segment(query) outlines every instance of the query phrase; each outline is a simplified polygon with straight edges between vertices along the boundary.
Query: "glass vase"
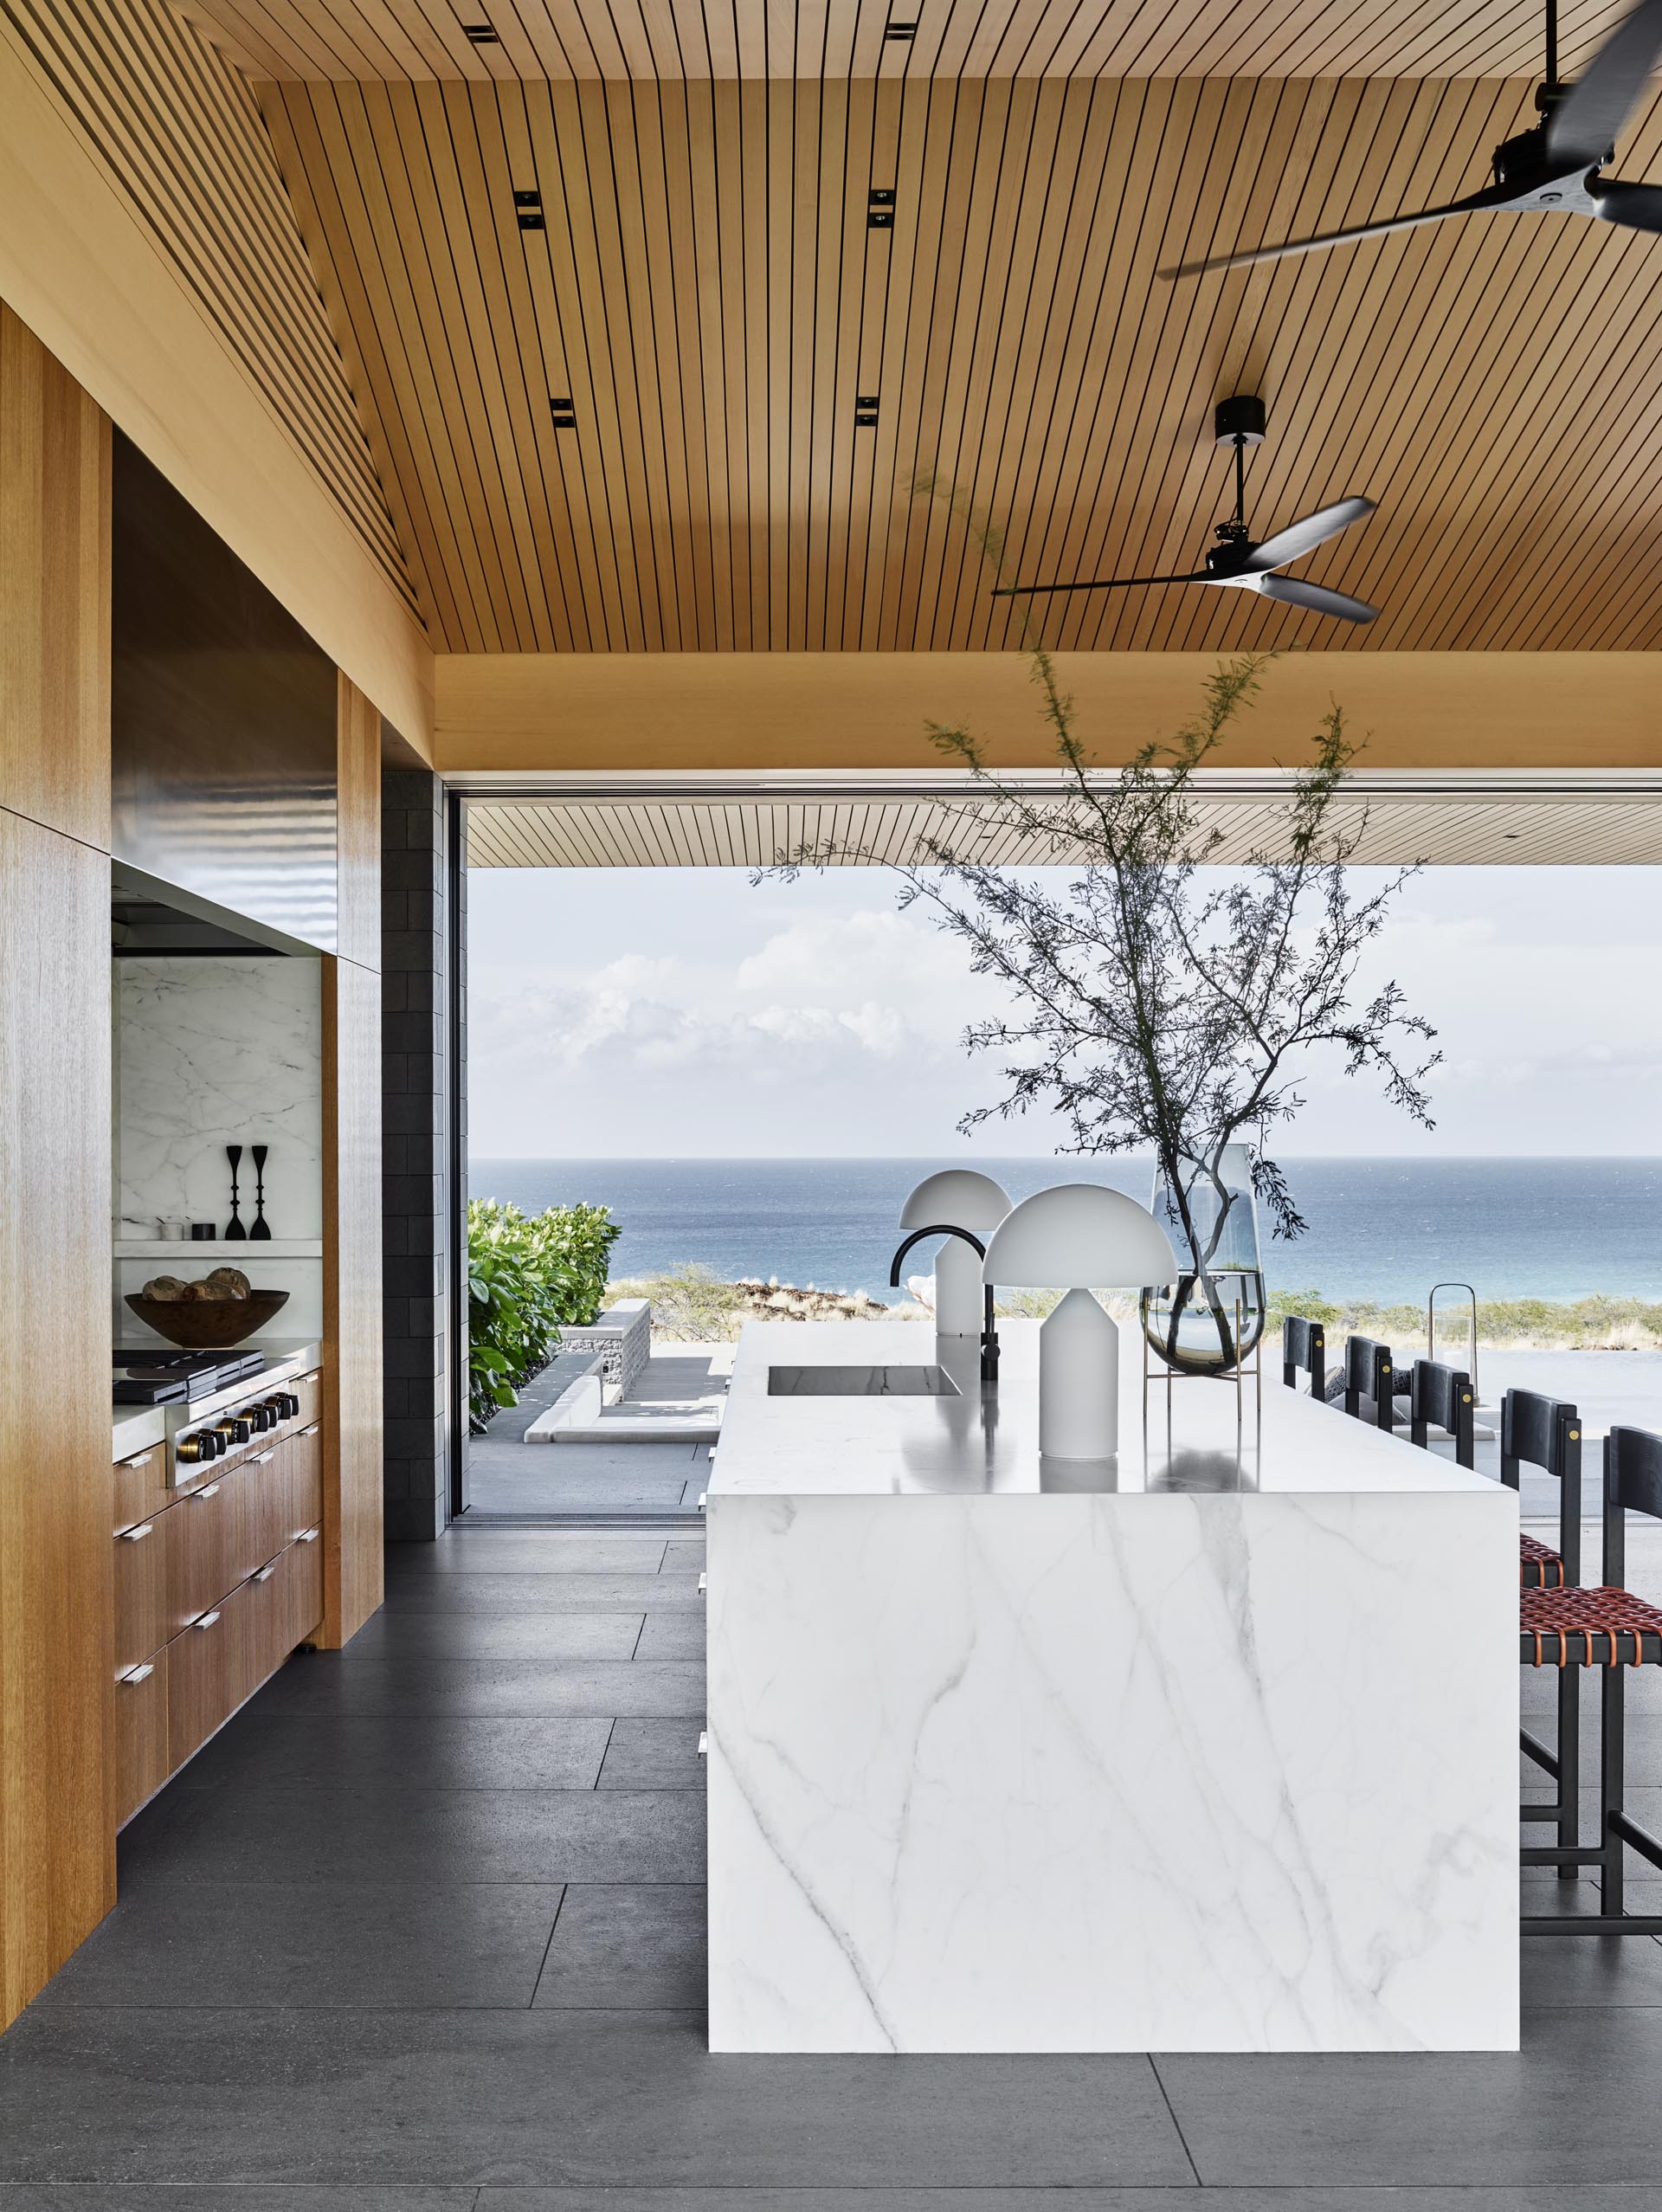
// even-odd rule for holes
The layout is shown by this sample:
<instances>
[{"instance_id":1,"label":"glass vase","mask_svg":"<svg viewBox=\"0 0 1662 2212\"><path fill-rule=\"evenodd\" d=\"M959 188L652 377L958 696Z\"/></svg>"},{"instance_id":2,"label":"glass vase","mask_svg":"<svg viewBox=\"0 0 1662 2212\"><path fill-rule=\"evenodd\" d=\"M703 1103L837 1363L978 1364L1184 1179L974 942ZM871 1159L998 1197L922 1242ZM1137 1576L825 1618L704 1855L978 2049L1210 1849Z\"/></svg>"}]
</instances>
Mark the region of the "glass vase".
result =
<instances>
[{"instance_id":1,"label":"glass vase","mask_svg":"<svg viewBox=\"0 0 1662 2212\"><path fill-rule=\"evenodd\" d=\"M1225 1147L1214 1176L1197 1165L1185 1177L1180 1196L1157 1170L1150 1209L1171 1240L1181 1269L1176 1283L1143 1291L1140 1316L1149 1345L1163 1362L1182 1374L1222 1376L1231 1374L1250 1358L1264 1333L1266 1300L1259 1260L1257 1215L1248 1151L1243 1145Z\"/></svg>"}]
</instances>

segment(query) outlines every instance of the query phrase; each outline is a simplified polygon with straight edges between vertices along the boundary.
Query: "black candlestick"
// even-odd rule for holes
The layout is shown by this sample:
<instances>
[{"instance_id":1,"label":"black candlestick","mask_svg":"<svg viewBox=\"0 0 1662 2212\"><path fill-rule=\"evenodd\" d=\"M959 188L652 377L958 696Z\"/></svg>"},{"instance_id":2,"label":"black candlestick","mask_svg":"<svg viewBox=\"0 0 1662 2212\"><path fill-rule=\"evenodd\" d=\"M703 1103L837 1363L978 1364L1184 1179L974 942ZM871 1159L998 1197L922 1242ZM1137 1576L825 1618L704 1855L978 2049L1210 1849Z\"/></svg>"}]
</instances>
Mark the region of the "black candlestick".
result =
<instances>
[{"instance_id":1,"label":"black candlestick","mask_svg":"<svg viewBox=\"0 0 1662 2212\"><path fill-rule=\"evenodd\" d=\"M256 1176L256 1215L248 1232L250 1241L270 1241L271 1230L264 1217L263 1170L268 1153L268 1146L262 1144L253 1145L250 1149Z\"/></svg>"},{"instance_id":2,"label":"black candlestick","mask_svg":"<svg viewBox=\"0 0 1662 2212\"><path fill-rule=\"evenodd\" d=\"M226 1151L231 1171L231 1216L224 1231L224 1241L247 1241L248 1232L239 1217L238 1171L242 1148L240 1145L226 1146Z\"/></svg>"}]
</instances>

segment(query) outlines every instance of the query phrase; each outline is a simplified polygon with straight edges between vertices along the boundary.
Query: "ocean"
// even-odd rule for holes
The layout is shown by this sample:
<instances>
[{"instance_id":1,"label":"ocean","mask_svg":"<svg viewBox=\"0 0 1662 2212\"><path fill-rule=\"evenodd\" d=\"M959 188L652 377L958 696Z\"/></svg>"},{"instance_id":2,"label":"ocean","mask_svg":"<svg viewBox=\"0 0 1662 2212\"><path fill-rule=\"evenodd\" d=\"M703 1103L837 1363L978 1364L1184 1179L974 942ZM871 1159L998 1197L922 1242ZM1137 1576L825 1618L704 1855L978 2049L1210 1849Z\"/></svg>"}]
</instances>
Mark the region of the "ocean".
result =
<instances>
[{"instance_id":1,"label":"ocean","mask_svg":"<svg viewBox=\"0 0 1662 2212\"><path fill-rule=\"evenodd\" d=\"M1422 1303L1435 1281L1471 1282L1482 1299L1531 1296L1562 1301L1603 1293L1662 1300L1662 1158L1452 1158L1421 1162L1394 1158L1284 1161L1310 1231L1293 1244L1272 1241L1261 1223L1263 1266L1271 1289L1313 1289L1330 1298ZM893 1299L887 1279L899 1207L912 1184L943 1164L971 1164L996 1177L1015 1198L1064 1180L1103 1182L1148 1201L1152 1177L1143 1162L1066 1159L477 1160L469 1163L471 1195L513 1201L527 1212L578 1201L609 1206L623 1233L613 1255L615 1278L702 1262L721 1278L757 1277Z\"/></svg>"}]
</instances>

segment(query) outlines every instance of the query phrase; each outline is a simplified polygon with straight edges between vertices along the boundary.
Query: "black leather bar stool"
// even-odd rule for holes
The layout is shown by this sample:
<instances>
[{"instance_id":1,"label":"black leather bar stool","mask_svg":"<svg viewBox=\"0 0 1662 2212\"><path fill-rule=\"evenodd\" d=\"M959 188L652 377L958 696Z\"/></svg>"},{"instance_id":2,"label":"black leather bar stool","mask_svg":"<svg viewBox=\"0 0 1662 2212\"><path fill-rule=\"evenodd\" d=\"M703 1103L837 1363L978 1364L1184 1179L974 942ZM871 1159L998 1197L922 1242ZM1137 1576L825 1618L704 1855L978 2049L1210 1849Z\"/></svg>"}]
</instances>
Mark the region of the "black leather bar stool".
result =
<instances>
[{"instance_id":1,"label":"black leather bar stool","mask_svg":"<svg viewBox=\"0 0 1662 2212\"><path fill-rule=\"evenodd\" d=\"M1581 1866L1596 1866L1600 1874L1601 1911L1595 1915L1524 1915L1525 1934L1662 1935L1662 1915L1627 1915L1623 1909L1624 1854L1630 1848L1652 1866L1662 1870L1662 1841L1628 1818L1624 1807L1626 1668L1662 1665L1662 1612L1623 1589L1627 1514L1633 1510L1662 1519L1662 1439L1647 1432L1620 1428L1610 1430L1603 1450L1603 1585L1525 1590L1520 1593L1521 1661L1526 1665L1556 1665L1573 1686L1581 1666L1602 1669L1600 1747L1600 1832L1597 1845L1524 1848L1525 1865L1553 1865L1571 1874Z\"/></svg>"},{"instance_id":2,"label":"black leather bar stool","mask_svg":"<svg viewBox=\"0 0 1662 2212\"><path fill-rule=\"evenodd\" d=\"M1558 1552L1520 1533L1520 1579L1523 1589L1560 1590L1579 1584L1581 1576L1581 1423L1574 1405L1527 1390L1508 1390L1503 1397L1501 1414L1501 1480L1518 1491L1523 1465L1538 1466L1558 1480L1560 1487L1560 1533ZM1556 1825L1560 1853L1579 1848L1579 1684L1577 1675L1565 1667L1558 1684L1556 1751L1525 1727L1519 1732L1523 1753L1554 1779L1556 1795L1549 1805L1520 1809L1525 1823ZM1567 1878L1574 1879L1574 1861L1558 1861Z\"/></svg>"},{"instance_id":3,"label":"black leather bar stool","mask_svg":"<svg viewBox=\"0 0 1662 2212\"><path fill-rule=\"evenodd\" d=\"M1325 1396L1324 1332L1322 1325L1299 1317L1287 1316L1283 1322L1283 1377L1285 1385L1297 1390L1301 1372L1310 1376L1310 1396L1319 1400Z\"/></svg>"},{"instance_id":4,"label":"black leather bar stool","mask_svg":"<svg viewBox=\"0 0 1662 2212\"><path fill-rule=\"evenodd\" d=\"M1475 1394L1469 1377L1464 1372L1427 1359L1417 1359L1412 1368L1410 1387L1410 1439L1414 1445L1428 1448L1428 1428L1433 1425L1447 1432L1454 1440L1456 1464L1466 1469L1475 1467Z\"/></svg>"},{"instance_id":5,"label":"black leather bar stool","mask_svg":"<svg viewBox=\"0 0 1662 2212\"><path fill-rule=\"evenodd\" d=\"M1361 1402L1365 1396L1374 1403L1373 1423L1388 1432L1393 1428L1395 1407L1395 1379L1393 1354L1390 1348L1372 1339L1353 1335L1345 1339L1343 1404L1345 1414L1362 1419Z\"/></svg>"}]
</instances>

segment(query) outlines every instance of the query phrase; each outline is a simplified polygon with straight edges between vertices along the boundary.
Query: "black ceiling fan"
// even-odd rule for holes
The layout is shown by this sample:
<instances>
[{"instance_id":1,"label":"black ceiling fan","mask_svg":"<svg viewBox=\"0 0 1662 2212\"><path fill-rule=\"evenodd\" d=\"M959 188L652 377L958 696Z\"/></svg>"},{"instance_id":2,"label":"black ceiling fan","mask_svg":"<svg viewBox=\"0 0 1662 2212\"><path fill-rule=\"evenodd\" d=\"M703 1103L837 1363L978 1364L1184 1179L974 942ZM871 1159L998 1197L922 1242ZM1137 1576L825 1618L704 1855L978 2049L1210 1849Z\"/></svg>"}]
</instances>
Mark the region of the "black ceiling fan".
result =
<instances>
[{"instance_id":1,"label":"black ceiling fan","mask_svg":"<svg viewBox=\"0 0 1662 2212\"><path fill-rule=\"evenodd\" d=\"M1244 515L1244 466L1246 448L1262 442L1266 426L1265 403L1257 396L1236 396L1219 403L1214 414L1216 443L1234 448L1236 497L1234 516L1216 526L1217 544L1207 553L1205 568L1196 572L998 587L992 597L1058 593L1192 583L1250 590L1276 601L1349 622L1363 622L1375 619L1376 609L1355 598L1277 571L1374 512L1374 501L1353 494L1297 522L1259 544L1251 538Z\"/></svg>"},{"instance_id":2,"label":"black ceiling fan","mask_svg":"<svg viewBox=\"0 0 1662 2212\"><path fill-rule=\"evenodd\" d=\"M1158 272L1166 280L1223 270L1303 254L1478 211L1551 212L1584 216L1645 231L1662 231L1662 187L1603 177L1602 167L1614 158L1614 143L1643 97L1647 80L1662 56L1662 0L1641 0L1602 46L1576 84L1557 82L1556 0L1546 0L1546 81L1535 92L1540 122L1503 143L1491 155L1494 184L1447 205L1292 241L1195 261Z\"/></svg>"}]
</instances>

